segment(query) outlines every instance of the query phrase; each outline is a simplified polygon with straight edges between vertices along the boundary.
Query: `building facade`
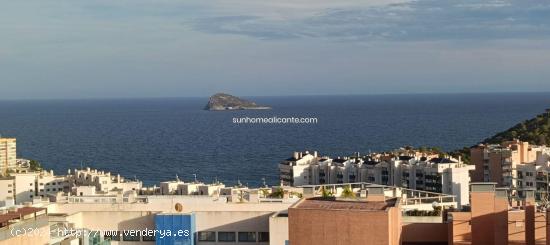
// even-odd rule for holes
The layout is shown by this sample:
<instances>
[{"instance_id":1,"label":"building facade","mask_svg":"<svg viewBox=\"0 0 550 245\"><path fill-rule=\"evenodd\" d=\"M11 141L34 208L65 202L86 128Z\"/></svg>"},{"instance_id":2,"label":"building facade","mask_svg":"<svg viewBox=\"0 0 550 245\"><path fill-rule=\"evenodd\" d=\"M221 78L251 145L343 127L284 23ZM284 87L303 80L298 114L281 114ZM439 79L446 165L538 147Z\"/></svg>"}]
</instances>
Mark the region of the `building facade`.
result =
<instances>
[{"instance_id":1,"label":"building facade","mask_svg":"<svg viewBox=\"0 0 550 245\"><path fill-rule=\"evenodd\" d=\"M472 181L479 182L494 182L499 187L505 187L509 188L512 194L517 194L522 197L525 189L536 189L536 200L548 199L550 181L548 176L550 171L550 147L531 145L527 142L522 142L518 140L504 142L497 145L479 145L471 149L471 162L476 166L475 170L472 174Z\"/></svg>"},{"instance_id":2,"label":"building facade","mask_svg":"<svg viewBox=\"0 0 550 245\"><path fill-rule=\"evenodd\" d=\"M5 175L7 174L8 170L16 167L16 139L14 138L0 138L0 174Z\"/></svg>"},{"instance_id":3,"label":"building facade","mask_svg":"<svg viewBox=\"0 0 550 245\"><path fill-rule=\"evenodd\" d=\"M362 157L358 155L350 157L332 159L328 157L318 157L317 153L311 154L307 152L295 154L292 158L286 160L279 165L281 182L285 185L291 185L295 186L352 183L363 182L382 185L395 186L410 189L455 195L460 206L469 204L468 191L468 185L470 180L469 173L475 166L465 164L459 159L441 157L431 154L420 154L416 152L400 153L396 155L382 154L373 154Z\"/></svg>"}]
</instances>

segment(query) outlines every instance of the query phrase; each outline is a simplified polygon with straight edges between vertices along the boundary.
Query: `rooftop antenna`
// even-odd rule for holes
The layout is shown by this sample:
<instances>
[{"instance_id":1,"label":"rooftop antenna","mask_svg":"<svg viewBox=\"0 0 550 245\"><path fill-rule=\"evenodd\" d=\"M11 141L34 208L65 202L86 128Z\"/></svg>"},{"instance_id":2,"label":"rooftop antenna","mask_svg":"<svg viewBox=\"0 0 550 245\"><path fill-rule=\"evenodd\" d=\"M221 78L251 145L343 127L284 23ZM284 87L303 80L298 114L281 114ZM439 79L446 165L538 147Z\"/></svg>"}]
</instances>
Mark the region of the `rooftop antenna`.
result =
<instances>
[{"instance_id":1,"label":"rooftop antenna","mask_svg":"<svg viewBox=\"0 0 550 245\"><path fill-rule=\"evenodd\" d=\"M80 170L83 170L83 161L81 161L80 164Z\"/></svg>"},{"instance_id":2,"label":"rooftop antenna","mask_svg":"<svg viewBox=\"0 0 550 245\"><path fill-rule=\"evenodd\" d=\"M237 184L240 188L242 185L242 184L240 180L240 178L238 178Z\"/></svg>"},{"instance_id":3,"label":"rooftop antenna","mask_svg":"<svg viewBox=\"0 0 550 245\"><path fill-rule=\"evenodd\" d=\"M197 183L197 174L193 174L194 178L194 182Z\"/></svg>"},{"instance_id":4,"label":"rooftop antenna","mask_svg":"<svg viewBox=\"0 0 550 245\"><path fill-rule=\"evenodd\" d=\"M180 180L177 174L176 175L176 181L179 182L180 182Z\"/></svg>"},{"instance_id":5,"label":"rooftop antenna","mask_svg":"<svg viewBox=\"0 0 550 245\"><path fill-rule=\"evenodd\" d=\"M215 176L215 184L219 184L218 178L219 177Z\"/></svg>"},{"instance_id":6,"label":"rooftop antenna","mask_svg":"<svg viewBox=\"0 0 550 245\"><path fill-rule=\"evenodd\" d=\"M266 182L266 180L264 176L261 180L262 180L263 186L263 187L267 187Z\"/></svg>"}]
</instances>

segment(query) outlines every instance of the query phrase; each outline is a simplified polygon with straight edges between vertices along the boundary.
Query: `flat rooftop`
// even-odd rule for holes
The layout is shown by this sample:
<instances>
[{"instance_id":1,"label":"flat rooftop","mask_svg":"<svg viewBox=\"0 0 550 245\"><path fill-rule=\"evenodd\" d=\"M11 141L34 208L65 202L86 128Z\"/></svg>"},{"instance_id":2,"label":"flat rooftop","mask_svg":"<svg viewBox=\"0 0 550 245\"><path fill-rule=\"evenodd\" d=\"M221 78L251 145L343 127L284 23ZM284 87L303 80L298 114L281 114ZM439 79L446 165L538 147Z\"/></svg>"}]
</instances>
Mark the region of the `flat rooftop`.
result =
<instances>
[{"instance_id":1,"label":"flat rooftop","mask_svg":"<svg viewBox=\"0 0 550 245\"><path fill-rule=\"evenodd\" d=\"M366 211L383 211L389 207L394 207L396 203L396 199L390 199L385 201L381 201L347 200L332 199L314 198L309 198L311 199L306 199L298 203L294 208L301 209L313 209L336 210L343 210Z\"/></svg>"},{"instance_id":2,"label":"flat rooftop","mask_svg":"<svg viewBox=\"0 0 550 245\"><path fill-rule=\"evenodd\" d=\"M47 210L44 208L24 207L20 207L22 208L19 208L15 211L9 211L8 213L0 215L0 227L2 227L10 221L10 220L19 219L23 216L43 211Z\"/></svg>"}]
</instances>

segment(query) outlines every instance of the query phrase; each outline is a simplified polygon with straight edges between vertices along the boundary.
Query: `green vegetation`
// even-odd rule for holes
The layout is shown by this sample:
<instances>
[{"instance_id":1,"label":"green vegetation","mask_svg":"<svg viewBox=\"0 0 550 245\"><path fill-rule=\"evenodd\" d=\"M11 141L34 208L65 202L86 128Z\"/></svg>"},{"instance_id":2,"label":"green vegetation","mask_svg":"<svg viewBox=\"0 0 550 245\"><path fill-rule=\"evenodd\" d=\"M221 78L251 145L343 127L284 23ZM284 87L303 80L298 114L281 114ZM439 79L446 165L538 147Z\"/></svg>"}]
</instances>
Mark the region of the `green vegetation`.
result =
<instances>
[{"instance_id":1,"label":"green vegetation","mask_svg":"<svg viewBox=\"0 0 550 245\"><path fill-rule=\"evenodd\" d=\"M356 198L356 194L353 191L350 185L346 185L348 186L345 186L342 193L340 197L343 198L347 198L349 199Z\"/></svg>"},{"instance_id":2,"label":"green vegetation","mask_svg":"<svg viewBox=\"0 0 550 245\"><path fill-rule=\"evenodd\" d=\"M464 147L464 148L450 152L449 155L455 158L461 157L462 161L466 164L469 164L470 162L471 157L470 156L470 148L468 147Z\"/></svg>"},{"instance_id":3,"label":"green vegetation","mask_svg":"<svg viewBox=\"0 0 550 245\"><path fill-rule=\"evenodd\" d=\"M503 142L518 139L525 142L536 145L546 145L550 144L550 109L546 109L545 113L540 114L533 118L522 122L509 129L504 131L484 140L479 143L486 144L499 144ZM448 153L454 157L462 157L463 162L467 164L470 163L470 147L464 147L464 148Z\"/></svg>"},{"instance_id":4,"label":"green vegetation","mask_svg":"<svg viewBox=\"0 0 550 245\"><path fill-rule=\"evenodd\" d=\"M321 197L324 198L330 198L334 197L333 193L325 188L325 186L321 186L320 190L321 194Z\"/></svg>"},{"instance_id":5,"label":"green vegetation","mask_svg":"<svg viewBox=\"0 0 550 245\"><path fill-rule=\"evenodd\" d=\"M486 139L481 143L497 144L506 141L517 139L537 145L547 145L550 141L550 109L546 109L545 113L537 115L535 118L530 119L518 124L511 128L505 131L501 132L497 134L492 137Z\"/></svg>"},{"instance_id":6,"label":"green vegetation","mask_svg":"<svg viewBox=\"0 0 550 245\"><path fill-rule=\"evenodd\" d=\"M441 216L442 210L443 209L439 206L433 208L433 211L420 210L414 209L416 210L409 210L405 212L407 216Z\"/></svg>"},{"instance_id":7,"label":"green vegetation","mask_svg":"<svg viewBox=\"0 0 550 245\"><path fill-rule=\"evenodd\" d=\"M30 160L29 164L30 170L36 171L41 170L42 170L42 166L41 166L40 162L39 162L35 160Z\"/></svg>"},{"instance_id":8,"label":"green vegetation","mask_svg":"<svg viewBox=\"0 0 550 245\"><path fill-rule=\"evenodd\" d=\"M282 199L284 196L284 190L280 187L277 188L277 189L270 194L270 198L277 198Z\"/></svg>"}]
</instances>

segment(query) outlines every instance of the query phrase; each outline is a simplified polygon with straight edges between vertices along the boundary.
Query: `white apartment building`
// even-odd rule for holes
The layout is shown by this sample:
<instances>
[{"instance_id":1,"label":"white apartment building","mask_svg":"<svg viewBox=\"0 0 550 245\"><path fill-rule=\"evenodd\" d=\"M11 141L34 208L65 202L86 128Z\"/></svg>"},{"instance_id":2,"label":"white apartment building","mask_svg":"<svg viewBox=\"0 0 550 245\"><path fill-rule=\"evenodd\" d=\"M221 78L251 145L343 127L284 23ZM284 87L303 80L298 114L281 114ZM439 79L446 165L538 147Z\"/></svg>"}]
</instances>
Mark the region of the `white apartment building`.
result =
<instances>
[{"instance_id":1,"label":"white apartment building","mask_svg":"<svg viewBox=\"0 0 550 245\"><path fill-rule=\"evenodd\" d=\"M11 176L0 178L0 203L4 203L8 200L16 204L21 204L27 202L31 202L37 198L45 198L56 195L59 192L67 192L69 189L69 182L67 176L58 176L54 175L53 171L46 172L47 171L25 172L10 173Z\"/></svg>"},{"instance_id":2,"label":"white apartment building","mask_svg":"<svg viewBox=\"0 0 550 245\"><path fill-rule=\"evenodd\" d=\"M311 182L309 178L311 176L307 172L309 169L311 164L315 163L319 160L316 151L312 155L307 151L303 153L301 152L294 152L293 157L287 159L280 164L279 163L280 179L282 184L290 186L298 186L310 184Z\"/></svg>"},{"instance_id":3,"label":"white apartment building","mask_svg":"<svg viewBox=\"0 0 550 245\"><path fill-rule=\"evenodd\" d=\"M15 197L15 177L11 176L7 176L9 177L0 177L0 206L8 206L9 203L14 201Z\"/></svg>"},{"instance_id":4,"label":"white apartment building","mask_svg":"<svg viewBox=\"0 0 550 245\"><path fill-rule=\"evenodd\" d=\"M170 181L165 181L160 183L160 194L163 195L170 195L177 194L178 189L178 185L186 183L183 181L181 181L176 175L176 180Z\"/></svg>"},{"instance_id":5,"label":"white apartment building","mask_svg":"<svg viewBox=\"0 0 550 245\"><path fill-rule=\"evenodd\" d=\"M281 182L285 185L290 185L294 186L331 184L354 183L364 182L383 185L394 186L410 189L427 191L455 195L460 206L469 204L469 172L474 170L475 166L463 164L459 159L433 157L433 155L423 156L419 154L413 154L389 157L385 155L374 154L364 157L357 156L332 159L327 157L319 157L306 152L301 154L296 154L291 158L286 160L279 165Z\"/></svg>"},{"instance_id":6,"label":"white apartment building","mask_svg":"<svg viewBox=\"0 0 550 245\"><path fill-rule=\"evenodd\" d=\"M176 177L176 180L170 181L165 181L160 183L159 194L164 195L205 195L209 196L220 195L221 190L226 187L223 183L217 182L209 184L202 183L197 181L189 182L185 182Z\"/></svg>"},{"instance_id":7,"label":"white apartment building","mask_svg":"<svg viewBox=\"0 0 550 245\"><path fill-rule=\"evenodd\" d=\"M89 168L78 170L75 169L73 174L69 173L69 179L71 183L75 186L95 186L97 191L108 192L112 190L122 190L123 192L135 190L135 191L139 191L142 186L142 182L137 180L129 180L125 179L119 175L114 176L109 172L101 171L94 169Z\"/></svg>"},{"instance_id":8,"label":"white apartment building","mask_svg":"<svg viewBox=\"0 0 550 245\"><path fill-rule=\"evenodd\" d=\"M524 196L524 191L529 190L535 190L535 196L536 200L543 200L541 199L549 200L548 194L550 191L550 148L545 147L537 151L536 161L529 163L520 164L516 165L517 177L517 185L513 187L517 191L519 196Z\"/></svg>"},{"instance_id":9,"label":"white apartment building","mask_svg":"<svg viewBox=\"0 0 550 245\"><path fill-rule=\"evenodd\" d=\"M29 172L25 173L12 173L11 176L14 176L15 194L15 203L20 204L26 202L32 202L37 193L36 185L36 181L40 173L38 172Z\"/></svg>"},{"instance_id":10,"label":"white apartment building","mask_svg":"<svg viewBox=\"0 0 550 245\"><path fill-rule=\"evenodd\" d=\"M16 139L14 138L1 138L0 136L0 174L5 175L8 171L8 170L16 167Z\"/></svg>"},{"instance_id":11,"label":"white apartment building","mask_svg":"<svg viewBox=\"0 0 550 245\"><path fill-rule=\"evenodd\" d=\"M65 176L54 175L54 172L50 170L51 171L42 171L37 177L36 183L37 189L37 195L43 197L47 197L51 195L55 195L59 192L70 192L70 187L69 177Z\"/></svg>"}]
</instances>

